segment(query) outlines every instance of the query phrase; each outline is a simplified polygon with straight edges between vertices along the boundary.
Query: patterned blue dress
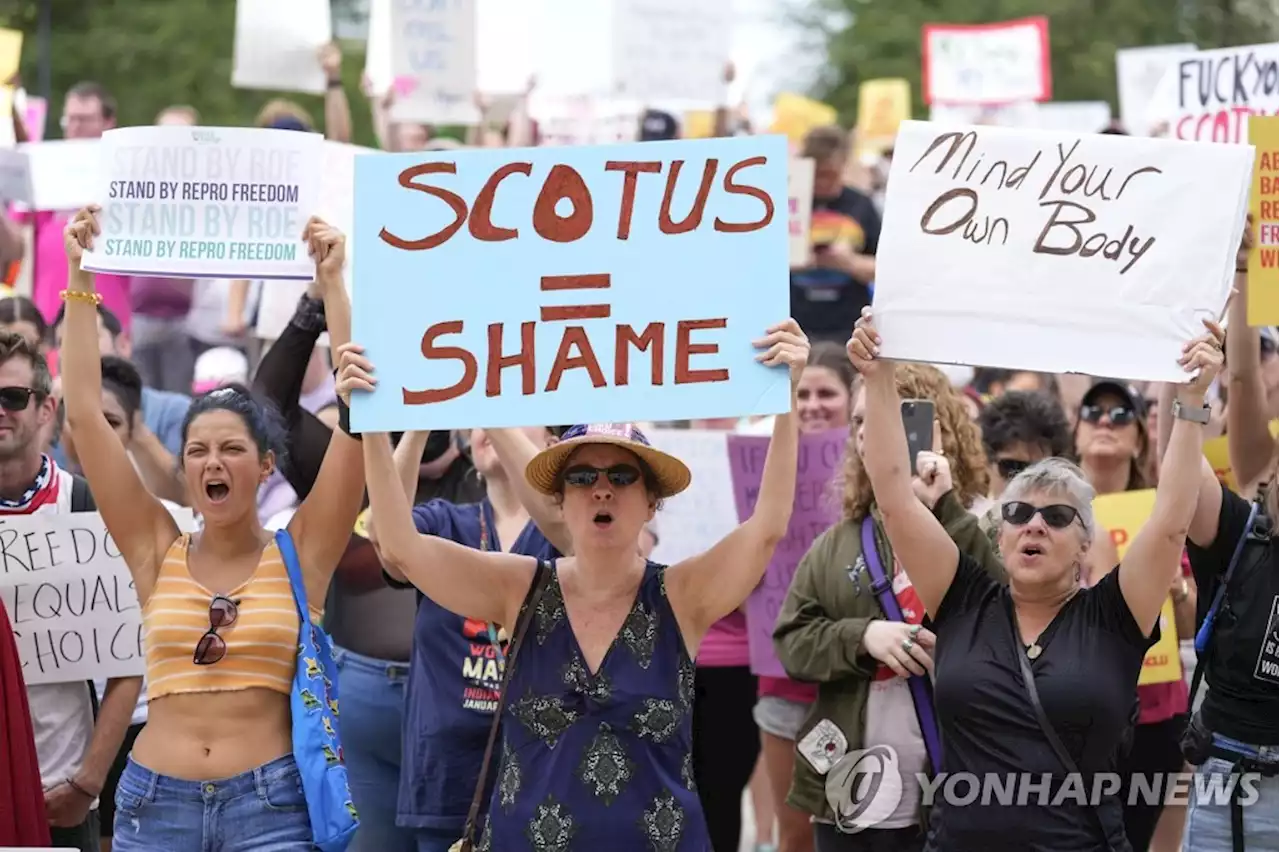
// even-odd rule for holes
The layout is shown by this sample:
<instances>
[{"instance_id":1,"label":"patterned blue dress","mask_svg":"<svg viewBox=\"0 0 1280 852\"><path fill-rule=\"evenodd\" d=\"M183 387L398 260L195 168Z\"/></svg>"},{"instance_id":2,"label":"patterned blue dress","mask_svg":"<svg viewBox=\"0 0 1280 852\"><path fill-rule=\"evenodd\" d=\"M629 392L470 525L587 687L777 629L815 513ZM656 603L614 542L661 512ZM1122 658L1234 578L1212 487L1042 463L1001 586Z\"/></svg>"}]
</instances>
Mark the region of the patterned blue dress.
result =
<instances>
[{"instance_id":1,"label":"patterned blue dress","mask_svg":"<svg viewBox=\"0 0 1280 852\"><path fill-rule=\"evenodd\" d=\"M501 764L486 823L477 844L478 852L600 852L709 852L711 845L694 783L692 763L692 707L695 671L666 595L663 566L648 563L633 606L595 674L590 673L568 619L553 560L551 574L517 658L504 711Z\"/></svg>"}]
</instances>

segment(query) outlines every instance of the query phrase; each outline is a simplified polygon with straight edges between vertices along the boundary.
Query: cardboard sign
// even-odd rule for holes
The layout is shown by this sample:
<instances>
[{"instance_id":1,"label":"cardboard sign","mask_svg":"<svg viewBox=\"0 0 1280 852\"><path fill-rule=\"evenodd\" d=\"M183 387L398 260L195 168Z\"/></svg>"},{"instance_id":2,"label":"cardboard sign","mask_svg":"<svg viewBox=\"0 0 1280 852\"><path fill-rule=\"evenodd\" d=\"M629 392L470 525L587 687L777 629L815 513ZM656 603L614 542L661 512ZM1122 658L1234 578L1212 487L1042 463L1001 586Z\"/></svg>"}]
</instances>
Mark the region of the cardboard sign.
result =
<instances>
[{"instance_id":1,"label":"cardboard sign","mask_svg":"<svg viewBox=\"0 0 1280 852\"><path fill-rule=\"evenodd\" d=\"M792 158L789 165L788 182L789 227L789 260L791 268L807 267L811 263L812 247L810 238L814 185L815 163L811 158Z\"/></svg>"},{"instance_id":2,"label":"cardboard sign","mask_svg":"<svg viewBox=\"0 0 1280 852\"><path fill-rule=\"evenodd\" d=\"M799 562L817 538L840 517L840 501L831 484L841 468L849 432L844 427L819 433L801 434L797 461L797 480L792 512L786 536L776 549L762 580L747 601L747 620L751 670L756 675L787 677L773 649L772 634ZM755 508L770 438L761 436L729 435L728 446L735 501L740 523L750 517Z\"/></svg>"},{"instance_id":3,"label":"cardboard sign","mask_svg":"<svg viewBox=\"0 0 1280 852\"><path fill-rule=\"evenodd\" d=\"M1251 116L1248 123L1249 142L1255 147L1255 163L1250 196L1250 211L1253 215L1255 244L1248 258L1248 321L1251 326L1280 326L1280 268L1277 264L1280 247L1280 142L1277 135L1280 130L1280 120L1273 116Z\"/></svg>"},{"instance_id":4,"label":"cardboard sign","mask_svg":"<svg viewBox=\"0 0 1280 852\"><path fill-rule=\"evenodd\" d=\"M972 25L927 24L923 28L923 81L925 101L965 104L997 104L1021 101L1046 101L1052 97L1049 49L1048 19L1044 17L1033 17L1001 23Z\"/></svg>"},{"instance_id":5,"label":"cardboard sign","mask_svg":"<svg viewBox=\"0 0 1280 852\"><path fill-rule=\"evenodd\" d=\"M1280 44L1265 44L1200 51L1169 65L1153 100L1152 123L1168 123L1171 134L1178 139L1222 143L1246 142L1248 138L1247 118L1252 115L1275 115L1280 109L1280 82L1276 65L1280 59Z\"/></svg>"},{"instance_id":6,"label":"cardboard sign","mask_svg":"<svg viewBox=\"0 0 1280 852\"><path fill-rule=\"evenodd\" d=\"M792 93L780 93L774 100L774 118L770 133L783 133L795 144L800 144L809 131L815 128L838 124L838 113L834 108L826 104Z\"/></svg>"},{"instance_id":7,"label":"cardboard sign","mask_svg":"<svg viewBox=\"0 0 1280 852\"><path fill-rule=\"evenodd\" d=\"M265 0L236 0L235 33L233 51L232 86L242 89L295 92L319 95L325 93L327 81L319 60L319 49L333 39L330 0L289 0L283 3Z\"/></svg>"},{"instance_id":8,"label":"cardboard sign","mask_svg":"<svg viewBox=\"0 0 1280 852\"><path fill-rule=\"evenodd\" d=\"M8 612L22 662L24 680L28 685L144 675L145 669L141 615L130 572L98 513L12 515L0 520L0 598ZM175 520L184 532L195 528L191 510L170 508Z\"/></svg>"},{"instance_id":9,"label":"cardboard sign","mask_svg":"<svg viewBox=\"0 0 1280 852\"><path fill-rule=\"evenodd\" d=\"M999 128L954 128L919 122L902 124L889 179L883 230L877 253L876 321L884 340L881 355L894 359L1178 382L1188 378L1177 363L1184 342L1203 332L1202 318L1219 318L1230 290L1252 166L1251 150L1240 146L1215 146L1117 136L1061 134Z\"/></svg>"},{"instance_id":10,"label":"cardboard sign","mask_svg":"<svg viewBox=\"0 0 1280 852\"><path fill-rule=\"evenodd\" d=\"M911 118L911 93L909 81L902 78L884 78L863 81L859 86L856 137L858 148L865 151L883 151L892 147L900 123Z\"/></svg>"},{"instance_id":11,"label":"cardboard sign","mask_svg":"<svg viewBox=\"0 0 1280 852\"><path fill-rule=\"evenodd\" d=\"M733 3L692 3L687 0L616 0L612 5L613 94L640 102L675 101L718 106L724 99L723 73L730 56L734 19Z\"/></svg>"},{"instance_id":12,"label":"cardboard sign","mask_svg":"<svg viewBox=\"0 0 1280 852\"><path fill-rule=\"evenodd\" d=\"M435 0L394 0L389 7L391 67L396 94L390 110L392 121L440 124L477 124L480 118L474 100L477 89L477 4L473 2L439 2Z\"/></svg>"},{"instance_id":13,"label":"cardboard sign","mask_svg":"<svg viewBox=\"0 0 1280 852\"><path fill-rule=\"evenodd\" d=\"M1168 69L1177 61L1196 52L1195 44L1178 44L1120 49L1116 51L1116 64L1118 99L1121 124L1129 134L1140 136L1152 136L1154 128L1150 121L1152 101Z\"/></svg>"},{"instance_id":14,"label":"cardboard sign","mask_svg":"<svg viewBox=\"0 0 1280 852\"><path fill-rule=\"evenodd\" d=\"M681 459L689 468L693 477L691 486L680 494L667 499L654 521L659 541L650 558L660 563L671 565L705 552L731 532L739 523L733 492L726 432L686 429L655 429L647 432L652 445Z\"/></svg>"},{"instance_id":15,"label":"cardboard sign","mask_svg":"<svg viewBox=\"0 0 1280 852\"><path fill-rule=\"evenodd\" d=\"M1155 500L1155 489L1097 496L1093 503L1096 522L1109 533L1121 561L1128 548L1150 516ZM1148 651L1138 681L1139 685L1176 682L1182 679L1182 667L1172 598L1166 600L1160 615L1160 638Z\"/></svg>"},{"instance_id":16,"label":"cardboard sign","mask_svg":"<svg viewBox=\"0 0 1280 852\"><path fill-rule=\"evenodd\" d=\"M517 426L551 423L681 419L778 413L790 408L787 373L760 366L751 342L788 315L787 154L783 137L755 137L582 148L495 149L356 157L355 243L361 262L354 270L354 335L378 369L379 390L353 399L352 424L361 431Z\"/></svg>"},{"instance_id":17,"label":"cardboard sign","mask_svg":"<svg viewBox=\"0 0 1280 852\"><path fill-rule=\"evenodd\" d=\"M156 126L109 130L103 135L96 198L101 205L101 232L92 251L85 251L81 266L88 271L159 277L312 280L315 267L302 236L307 219L318 209L323 139L319 134L252 128L215 128Z\"/></svg>"}]
</instances>

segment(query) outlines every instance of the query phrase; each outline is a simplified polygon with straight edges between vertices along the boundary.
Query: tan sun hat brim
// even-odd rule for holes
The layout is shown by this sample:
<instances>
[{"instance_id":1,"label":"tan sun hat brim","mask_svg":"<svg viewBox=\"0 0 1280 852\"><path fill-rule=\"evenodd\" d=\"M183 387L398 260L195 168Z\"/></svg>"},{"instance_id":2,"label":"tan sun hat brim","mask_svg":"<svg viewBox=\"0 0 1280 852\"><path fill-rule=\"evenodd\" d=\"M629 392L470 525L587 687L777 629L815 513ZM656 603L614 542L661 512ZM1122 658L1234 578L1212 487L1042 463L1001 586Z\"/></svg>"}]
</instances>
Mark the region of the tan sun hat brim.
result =
<instances>
[{"instance_id":1,"label":"tan sun hat brim","mask_svg":"<svg viewBox=\"0 0 1280 852\"><path fill-rule=\"evenodd\" d=\"M531 486L541 493L549 495L556 493L558 480L566 462L578 447L591 444L605 444L618 446L636 454L652 472L657 482L659 498L671 497L685 490L690 485L692 476L688 467L676 457L639 442L620 437L600 434L590 434L559 442L539 452L528 464L525 471L525 478Z\"/></svg>"}]
</instances>

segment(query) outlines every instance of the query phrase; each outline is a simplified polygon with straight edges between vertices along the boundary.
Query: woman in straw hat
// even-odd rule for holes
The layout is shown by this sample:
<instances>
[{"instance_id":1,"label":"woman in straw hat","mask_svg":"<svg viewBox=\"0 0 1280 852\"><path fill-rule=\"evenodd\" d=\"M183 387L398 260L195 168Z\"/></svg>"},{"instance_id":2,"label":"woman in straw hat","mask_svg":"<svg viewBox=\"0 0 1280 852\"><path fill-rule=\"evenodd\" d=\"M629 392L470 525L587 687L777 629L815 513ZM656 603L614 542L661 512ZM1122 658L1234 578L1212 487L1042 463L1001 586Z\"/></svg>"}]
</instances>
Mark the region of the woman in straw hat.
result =
<instances>
[{"instance_id":1,"label":"woman in straw hat","mask_svg":"<svg viewBox=\"0 0 1280 852\"><path fill-rule=\"evenodd\" d=\"M794 320L786 320L756 342L762 364L790 370L793 411L777 418L754 515L705 553L667 568L641 558L637 542L663 499L684 491L692 477L683 462L652 447L632 424L577 426L533 458L524 472L529 485L560 503L575 555L552 561L544 572L532 557L467 549L444 540L416 535L395 471L386 435L364 436L371 513L378 528L383 557L437 603L468 618L515 626L527 600L536 600L507 683L500 772L478 848L554 850L643 849L702 852L711 848L692 775L691 716L695 655L710 625L740 606L759 581L776 545L786 535L795 487L797 444L795 389L808 357L809 342ZM373 390L372 365L365 361L366 389Z\"/></svg>"}]
</instances>

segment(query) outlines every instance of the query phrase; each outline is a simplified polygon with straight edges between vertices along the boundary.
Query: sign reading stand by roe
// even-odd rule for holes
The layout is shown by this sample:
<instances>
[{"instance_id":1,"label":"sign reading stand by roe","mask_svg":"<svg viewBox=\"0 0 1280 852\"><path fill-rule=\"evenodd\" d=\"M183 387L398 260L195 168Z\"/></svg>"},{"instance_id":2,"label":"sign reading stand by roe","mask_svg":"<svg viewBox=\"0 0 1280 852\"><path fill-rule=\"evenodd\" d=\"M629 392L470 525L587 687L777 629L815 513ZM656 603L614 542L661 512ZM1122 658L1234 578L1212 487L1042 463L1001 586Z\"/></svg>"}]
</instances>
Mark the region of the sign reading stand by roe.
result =
<instances>
[{"instance_id":1,"label":"sign reading stand by roe","mask_svg":"<svg viewBox=\"0 0 1280 852\"><path fill-rule=\"evenodd\" d=\"M783 136L754 137L577 148L489 149L355 158L355 244L361 263L353 272L354 335L378 369L378 390L353 398L352 426L361 431L521 426L551 423L679 419L777 413L789 409L788 374L759 365L752 342L788 315L788 150Z\"/></svg>"},{"instance_id":2,"label":"sign reading stand by roe","mask_svg":"<svg viewBox=\"0 0 1280 852\"><path fill-rule=\"evenodd\" d=\"M94 251L85 252L81 267L87 271L159 277L312 280L315 266L301 237L306 221L319 207L323 157L322 138L319 134L256 128L159 127L124 128L105 132L101 141L97 202L102 208Z\"/></svg>"},{"instance_id":3,"label":"sign reading stand by roe","mask_svg":"<svg viewBox=\"0 0 1280 852\"><path fill-rule=\"evenodd\" d=\"M1055 133L987 127L952 127L923 122L904 122L896 143L877 262L874 309L885 358L1177 382L1188 379L1177 363L1184 342L1203 332L1202 319L1219 317L1229 294L1254 162L1252 148L1104 135Z\"/></svg>"}]
</instances>

